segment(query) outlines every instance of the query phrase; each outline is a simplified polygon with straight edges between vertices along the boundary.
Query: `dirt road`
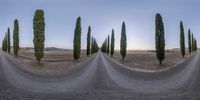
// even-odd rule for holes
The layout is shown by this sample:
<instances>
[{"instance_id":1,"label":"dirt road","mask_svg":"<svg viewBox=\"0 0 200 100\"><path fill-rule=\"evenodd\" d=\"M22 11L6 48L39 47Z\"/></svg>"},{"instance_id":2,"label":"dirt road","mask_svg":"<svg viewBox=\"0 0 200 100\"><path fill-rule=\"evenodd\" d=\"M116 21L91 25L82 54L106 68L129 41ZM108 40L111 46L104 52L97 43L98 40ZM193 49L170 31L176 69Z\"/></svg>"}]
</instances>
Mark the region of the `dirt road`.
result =
<instances>
[{"instance_id":1,"label":"dirt road","mask_svg":"<svg viewBox=\"0 0 200 100\"><path fill-rule=\"evenodd\" d=\"M47 78L35 76L20 69L19 70L19 66L10 55L0 52L0 100L64 100L127 100L189 100L199 100L200 98L200 53L198 52L189 58L184 62L179 64L175 67L167 71L150 73L144 72L140 72L128 69L115 62L106 55L100 52L93 56L76 68L70 72L64 75L52 78Z\"/></svg>"}]
</instances>

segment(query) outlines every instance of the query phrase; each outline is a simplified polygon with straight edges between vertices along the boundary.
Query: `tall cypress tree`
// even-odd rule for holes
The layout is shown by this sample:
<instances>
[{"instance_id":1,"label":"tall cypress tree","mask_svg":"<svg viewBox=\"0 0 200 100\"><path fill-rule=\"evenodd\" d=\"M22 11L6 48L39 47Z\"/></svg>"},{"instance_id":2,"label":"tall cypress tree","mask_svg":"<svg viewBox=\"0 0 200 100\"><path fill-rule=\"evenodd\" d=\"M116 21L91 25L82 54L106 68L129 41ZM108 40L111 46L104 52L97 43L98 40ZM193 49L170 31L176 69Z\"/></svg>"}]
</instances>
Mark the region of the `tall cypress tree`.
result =
<instances>
[{"instance_id":1,"label":"tall cypress tree","mask_svg":"<svg viewBox=\"0 0 200 100\"><path fill-rule=\"evenodd\" d=\"M123 63L126 55L127 42L126 31L126 29L125 22L123 22L121 31L121 35L120 46L120 53L122 57L122 61Z\"/></svg>"},{"instance_id":2,"label":"tall cypress tree","mask_svg":"<svg viewBox=\"0 0 200 100\"><path fill-rule=\"evenodd\" d=\"M3 43L2 48L5 53L5 35L4 37L3 41L2 45Z\"/></svg>"},{"instance_id":3,"label":"tall cypress tree","mask_svg":"<svg viewBox=\"0 0 200 100\"><path fill-rule=\"evenodd\" d=\"M5 44L4 46L5 42L4 44L5 40L5 36L4 39L2 41L2 51L5 51Z\"/></svg>"},{"instance_id":4,"label":"tall cypress tree","mask_svg":"<svg viewBox=\"0 0 200 100\"><path fill-rule=\"evenodd\" d=\"M155 32L155 39L156 53L157 57L159 61L160 66L161 65L163 60L165 59L165 40L164 31L164 27L162 19L162 16L158 13L156 14L155 27L156 25Z\"/></svg>"},{"instance_id":5,"label":"tall cypress tree","mask_svg":"<svg viewBox=\"0 0 200 100\"><path fill-rule=\"evenodd\" d=\"M7 35L6 33L3 40L2 47L4 52L7 52Z\"/></svg>"},{"instance_id":6,"label":"tall cypress tree","mask_svg":"<svg viewBox=\"0 0 200 100\"><path fill-rule=\"evenodd\" d=\"M91 41L91 54L95 53L94 52L94 45L93 47L94 43L94 38L92 36Z\"/></svg>"},{"instance_id":7,"label":"tall cypress tree","mask_svg":"<svg viewBox=\"0 0 200 100\"><path fill-rule=\"evenodd\" d=\"M86 52L87 56L89 56L91 52L91 48L90 44L92 43L90 43L91 37L91 27L89 25L88 29L87 38L87 48Z\"/></svg>"},{"instance_id":8,"label":"tall cypress tree","mask_svg":"<svg viewBox=\"0 0 200 100\"><path fill-rule=\"evenodd\" d=\"M183 59L185 55L185 41L184 30L182 20L180 23L180 48Z\"/></svg>"},{"instance_id":9,"label":"tall cypress tree","mask_svg":"<svg viewBox=\"0 0 200 100\"><path fill-rule=\"evenodd\" d=\"M9 51L8 50L8 35L9 34L5 33L5 52Z\"/></svg>"},{"instance_id":10,"label":"tall cypress tree","mask_svg":"<svg viewBox=\"0 0 200 100\"><path fill-rule=\"evenodd\" d=\"M114 31L114 30L115 29L112 29L111 42L111 53L110 51L111 55L112 57L114 53L115 42Z\"/></svg>"},{"instance_id":11,"label":"tall cypress tree","mask_svg":"<svg viewBox=\"0 0 200 100\"><path fill-rule=\"evenodd\" d=\"M192 33L192 38L191 43L192 41L191 46L192 52L194 52L194 37Z\"/></svg>"},{"instance_id":12,"label":"tall cypress tree","mask_svg":"<svg viewBox=\"0 0 200 100\"><path fill-rule=\"evenodd\" d=\"M106 48L107 44L107 38L106 38L103 43L101 49L102 52L106 53L106 50L107 46Z\"/></svg>"},{"instance_id":13,"label":"tall cypress tree","mask_svg":"<svg viewBox=\"0 0 200 100\"><path fill-rule=\"evenodd\" d=\"M7 33L7 43L8 53L10 53L10 47L11 49L10 40L10 28L8 28Z\"/></svg>"},{"instance_id":14,"label":"tall cypress tree","mask_svg":"<svg viewBox=\"0 0 200 100\"><path fill-rule=\"evenodd\" d=\"M73 48L74 59L77 60L80 58L81 48L81 18L79 17L78 16L75 29L74 34L74 50Z\"/></svg>"},{"instance_id":15,"label":"tall cypress tree","mask_svg":"<svg viewBox=\"0 0 200 100\"><path fill-rule=\"evenodd\" d=\"M107 53L109 56L110 48L110 36L108 35L107 39L108 37L107 41L108 39L107 44Z\"/></svg>"},{"instance_id":16,"label":"tall cypress tree","mask_svg":"<svg viewBox=\"0 0 200 100\"><path fill-rule=\"evenodd\" d=\"M107 47L108 49L107 45L108 39L106 37L105 44L105 48L104 53L107 53Z\"/></svg>"},{"instance_id":17,"label":"tall cypress tree","mask_svg":"<svg viewBox=\"0 0 200 100\"><path fill-rule=\"evenodd\" d=\"M13 47L15 56L19 55L18 54L19 46L19 26L18 21L19 20L15 19L14 24L13 37Z\"/></svg>"},{"instance_id":18,"label":"tall cypress tree","mask_svg":"<svg viewBox=\"0 0 200 100\"><path fill-rule=\"evenodd\" d=\"M35 14L33 21L34 37L33 41L34 43L34 50L35 56L38 62L41 62L41 58L43 58L44 54L44 49L45 33L45 24L44 11L42 10L37 10L36 9Z\"/></svg>"},{"instance_id":19,"label":"tall cypress tree","mask_svg":"<svg viewBox=\"0 0 200 100\"><path fill-rule=\"evenodd\" d=\"M196 52L198 48L197 45L197 40L195 38L195 50Z\"/></svg>"},{"instance_id":20,"label":"tall cypress tree","mask_svg":"<svg viewBox=\"0 0 200 100\"><path fill-rule=\"evenodd\" d=\"M194 45L193 43L194 47L194 51L197 51L197 41L195 37L194 39Z\"/></svg>"},{"instance_id":21,"label":"tall cypress tree","mask_svg":"<svg viewBox=\"0 0 200 100\"><path fill-rule=\"evenodd\" d=\"M190 55L192 50L191 49L191 33L189 28L188 33L188 47L189 53Z\"/></svg>"},{"instance_id":22,"label":"tall cypress tree","mask_svg":"<svg viewBox=\"0 0 200 100\"><path fill-rule=\"evenodd\" d=\"M4 40L2 40L2 51L4 51Z\"/></svg>"}]
</instances>

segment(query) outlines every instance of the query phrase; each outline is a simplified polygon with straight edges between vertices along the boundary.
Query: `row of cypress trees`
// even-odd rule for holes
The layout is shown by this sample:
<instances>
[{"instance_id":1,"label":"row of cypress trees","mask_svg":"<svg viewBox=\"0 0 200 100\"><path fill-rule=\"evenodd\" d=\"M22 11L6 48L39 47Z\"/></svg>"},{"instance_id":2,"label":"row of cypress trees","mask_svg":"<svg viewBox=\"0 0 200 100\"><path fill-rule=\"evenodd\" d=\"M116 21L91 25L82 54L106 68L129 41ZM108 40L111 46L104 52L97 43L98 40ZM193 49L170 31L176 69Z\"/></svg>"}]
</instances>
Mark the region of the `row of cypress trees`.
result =
<instances>
[{"instance_id":1,"label":"row of cypress trees","mask_svg":"<svg viewBox=\"0 0 200 100\"><path fill-rule=\"evenodd\" d=\"M75 60L78 60L80 58L81 50L81 32L82 34L81 29L81 17L78 17L77 19L75 28L74 33L74 38L73 43L74 41L73 50L73 56ZM98 52L99 48L95 38L93 37L91 37L91 26L88 27L87 39L86 54L88 56L91 54L93 54L97 52Z\"/></svg>"},{"instance_id":2,"label":"row of cypress trees","mask_svg":"<svg viewBox=\"0 0 200 100\"><path fill-rule=\"evenodd\" d=\"M16 18L14 22L13 38L13 50L16 57L18 55L19 45L19 26L18 21ZM2 42L2 49L5 53L6 52L10 53L11 51L10 35L10 28L8 28L6 33Z\"/></svg>"},{"instance_id":3,"label":"row of cypress trees","mask_svg":"<svg viewBox=\"0 0 200 100\"><path fill-rule=\"evenodd\" d=\"M44 56L44 51L45 33L45 22L44 11L40 9L36 10L34 15L33 22L33 27L34 33L33 31L34 36L33 40L34 46L34 54L38 62L41 62L41 60ZM76 26L74 32L74 39L73 52L74 56L73 56L75 60L79 59L80 58L81 48L81 19L82 18L78 17L76 22ZM91 39L91 28L90 25L88 29L87 44L87 53L88 57L90 54L96 53L99 49L98 45L95 38L93 36ZM13 43L14 53L17 57L18 54L19 48L19 26L17 18L14 22L13 39ZM3 51L10 53L10 29L8 28L7 34L6 32L3 42L2 40L2 47Z\"/></svg>"},{"instance_id":4,"label":"row of cypress trees","mask_svg":"<svg viewBox=\"0 0 200 100\"><path fill-rule=\"evenodd\" d=\"M108 54L109 56L109 53L112 57L114 53L115 44L114 29L112 29L111 38L111 40L110 40L110 36L108 34L108 36L104 41L101 48L101 51ZM127 52L127 44L126 29L125 22L123 22L122 25L121 33L120 46L120 53L122 57L122 61L123 63ZM111 45L110 42L110 41L111 41Z\"/></svg>"},{"instance_id":5,"label":"row of cypress trees","mask_svg":"<svg viewBox=\"0 0 200 100\"><path fill-rule=\"evenodd\" d=\"M156 55L160 65L161 65L163 61L165 58L165 38L164 25L162 17L159 13L156 14L155 23L155 41ZM125 60L127 49L126 51L127 45L126 28L125 23L123 22L121 31L120 48L120 53L122 57L122 61L124 62L124 58ZM180 50L183 58L185 55L185 41L184 30L183 23L181 20L180 25ZM189 53L193 52L197 50L197 42L195 38L194 38L192 33L192 38L191 39L191 34L189 29L188 36L188 45ZM102 52L109 54L109 49L110 43L109 45L110 40L109 35L108 36L103 43L101 49ZM112 34L111 41L111 56L113 56L114 52L114 42L113 43L112 41L114 41L114 34L114 30L112 30Z\"/></svg>"},{"instance_id":6,"label":"row of cypress trees","mask_svg":"<svg viewBox=\"0 0 200 100\"><path fill-rule=\"evenodd\" d=\"M109 34L108 36L104 41L101 48L101 51L108 54L109 56L109 53L112 57L114 53L115 44L114 29L112 29L111 38L111 45L110 42L110 38ZM121 33L120 46L120 52L122 59L122 61L123 63L126 55L127 49L127 44L126 29L125 22L123 22L122 25Z\"/></svg>"},{"instance_id":7,"label":"row of cypress trees","mask_svg":"<svg viewBox=\"0 0 200 100\"><path fill-rule=\"evenodd\" d=\"M156 15L155 25L156 27L155 31L156 31L155 39L156 51L157 59L158 59L160 64L162 64L162 62L165 58L165 41L164 30L164 26L161 15L158 12ZM183 23L181 20L180 25L180 49L182 57L186 56L185 55L186 50L185 49L185 39L184 30ZM197 51L197 42L195 38L193 37L193 33L191 37L191 32L189 28L188 33L188 50L190 55L192 51L193 52Z\"/></svg>"},{"instance_id":8,"label":"row of cypress trees","mask_svg":"<svg viewBox=\"0 0 200 100\"><path fill-rule=\"evenodd\" d=\"M115 29L112 29L111 38L110 38L109 34L107 37L104 41L101 48L101 51L109 55L110 54L112 58L114 54L115 43L114 30Z\"/></svg>"},{"instance_id":9,"label":"row of cypress trees","mask_svg":"<svg viewBox=\"0 0 200 100\"><path fill-rule=\"evenodd\" d=\"M190 55L191 53L197 51L197 42L194 36L192 35L194 34L191 34L190 28L188 31L188 50ZM181 20L180 25L180 48L182 56L183 58L185 55L185 51L186 53L185 48L185 41L184 30L183 23Z\"/></svg>"},{"instance_id":10,"label":"row of cypress trees","mask_svg":"<svg viewBox=\"0 0 200 100\"><path fill-rule=\"evenodd\" d=\"M196 39L193 34L191 34L190 28L188 31L188 50L190 55L191 53L197 51L197 43Z\"/></svg>"},{"instance_id":11,"label":"row of cypress trees","mask_svg":"<svg viewBox=\"0 0 200 100\"><path fill-rule=\"evenodd\" d=\"M107 38L106 38L103 43L101 47L101 50L103 53L107 53L107 46L108 42L107 44Z\"/></svg>"},{"instance_id":12,"label":"row of cypress trees","mask_svg":"<svg viewBox=\"0 0 200 100\"><path fill-rule=\"evenodd\" d=\"M91 28L89 25L88 29L87 38L87 44L86 53L88 57L90 54L94 54L94 53L98 52L99 48L95 38L93 36L91 39Z\"/></svg>"},{"instance_id":13,"label":"row of cypress trees","mask_svg":"<svg viewBox=\"0 0 200 100\"><path fill-rule=\"evenodd\" d=\"M10 53L11 46L10 45L10 28L8 28L6 33L5 34L4 38L2 42L2 50L6 52Z\"/></svg>"},{"instance_id":14,"label":"row of cypress trees","mask_svg":"<svg viewBox=\"0 0 200 100\"><path fill-rule=\"evenodd\" d=\"M42 10L36 10L35 13L33 21L34 37L33 41L34 43L34 53L36 58L38 62L40 62L44 55L44 43L45 37L44 30L45 32L44 11ZM20 48L19 47L19 24L17 19L14 20L13 38L13 51L15 55L16 56L17 56ZM2 46L3 51L10 53L11 48L10 43L10 30L9 27L3 41Z\"/></svg>"},{"instance_id":15,"label":"row of cypress trees","mask_svg":"<svg viewBox=\"0 0 200 100\"><path fill-rule=\"evenodd\" d=\"M99 48L95 38L93 37L92 36L91 43L91 54L93 54L97 52L98 52Z\"/></svg>"},{"instance_id":16,"label":"row of cypress trees","mask_svg":"<svg viewBox=\"0 0 200 100\"><path fill-rule=\"evenodd\" d=\"M36 10L35 13L33 21L34 37L33 41L34 43L34 53L36 58L38 62L40 62L44 55L44 51L45 31L45 24L44 11L42 10ZM162 64L162 62L165 58L165 42L164 29L164 25L162 20L162 16L158 13L156 14L155 27L156 25L155 32L155 40L156 54L160 64ZM74 59L76 60L80 58L81 48L81 19L82 18L78 17L76 22L76 26L74 32L74 40L73 51ZM87 40L87 48L86 53L88 57L91 54L96 53L99 49L98 45L95 38L91 37L91 28L89 25L88 29ZM115 41L114 34L114 29L112 29L111 40L109 34L108 36L103 43L101 49L102 52L113 55L114 53L114 45ZM127 52L126 47L127 49L127 44L126 29L125 22L123 22L122 25L121 33L120 46L120 53L122 57L122 58L123 63ZM13 38L13 42L14 54L17 56L19 48L19 28L18 21L17 18L14 22ZM197 50L197 44L196 37L195 39L192 33L192 36L189 28L188 35L188 45L189 53L193 52ZM184 30L182 20L180 23L180 47L181 53L184 58L185 55L185 41ZM2 46L3 51L10 53L10 30L8 27L7 33L6 33L3 41Z\"/></svg>"},{"instance_id":17,"label":"row of cypress trees","mask_svg":"<svg viewBox=\"0 0 200 100\"><path fill-rule=\"evenodd\" d=\"M2 49L4 52L8 52L9 54L8 49L9 48L8 41L8 33L6 31L4 38L2 42Z\"/></svg>"}]
</instances>

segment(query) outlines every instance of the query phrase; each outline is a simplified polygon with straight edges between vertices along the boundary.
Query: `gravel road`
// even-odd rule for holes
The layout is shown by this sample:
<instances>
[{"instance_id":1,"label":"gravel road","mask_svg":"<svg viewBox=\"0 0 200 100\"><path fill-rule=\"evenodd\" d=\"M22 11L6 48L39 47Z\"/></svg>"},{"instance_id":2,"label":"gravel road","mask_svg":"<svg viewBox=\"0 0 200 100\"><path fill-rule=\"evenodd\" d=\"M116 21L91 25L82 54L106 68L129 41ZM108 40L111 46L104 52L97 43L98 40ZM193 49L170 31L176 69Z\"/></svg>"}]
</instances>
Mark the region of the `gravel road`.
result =
<instances>
[{"instance_id":1,"label":"gravel road","mask_svg":"<svg viewBox=\"0 0 200 100\"><path fill-rule=\"evenodd\" d=\"M19 64L10 55L0 52L0 100L200 100L200 53L198 52L193 55L188 59L169 70L161 72L140 72L128 69L121 65L111 59L106 55L100 52L93 56L70 72L69 72L64 75L52 78L49 77L45 78L33 75L24 71L19 68Z\"/></svg>"}]
</instances>

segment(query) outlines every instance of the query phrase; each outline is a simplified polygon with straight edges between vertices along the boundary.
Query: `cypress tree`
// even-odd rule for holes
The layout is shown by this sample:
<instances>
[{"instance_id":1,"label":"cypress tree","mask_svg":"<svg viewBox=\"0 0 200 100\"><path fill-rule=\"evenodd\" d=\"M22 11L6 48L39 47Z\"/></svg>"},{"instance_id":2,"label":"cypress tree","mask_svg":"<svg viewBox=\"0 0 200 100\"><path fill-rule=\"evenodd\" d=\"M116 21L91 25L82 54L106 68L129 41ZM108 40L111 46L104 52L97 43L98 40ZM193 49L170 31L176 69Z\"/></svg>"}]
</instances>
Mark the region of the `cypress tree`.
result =
<instances>
[{"instance_id":1,"label":"cypress tree","mask_svg":"<svg viewBox=\"0 0 200 100\"><path fill-rule=\"evenodd\" d=\"M197 42L195 37L194 42L194 51L197 51Z\"/></svg>"},{"instance_id":2,"label":"cypress tree","mask_svg":"<svg viewBox=\"0 0 200 100\"><path fill-rule=\"evenodd\" d=\"M81 48L81 18L79 17L78 16L75 29L74 34L74 50L73 48L74 59L77 60L80 58Z\"/></svg>"},{"instance_id":3,"label":"cypress tree","mask_svg":"<svg viewBox=\"0 0 200 100\"><path fill-rule=\"evenodd\" d=\"M93 54L97 52L98 52L99 48L95 38L93 37L92 36L91 49L91 54Z\"/></svg>"},{"instance_id":4,"label":"cypress tree","mask_svg":"<svg viewBox=\"0 0 200 100\"><path fill-rule=\"evenodd\" d=\"M5 34L5 52L9 51L8 50L8 36L6 32Z\"/></svg>"},{"instance_id":5,"label":"cypress tree","mask_svg":"<svg viewBox=\"0 0 200 100\"><path fill-rule=\"evenodd\" d=\"M7 52L10 53L10 47L11 49L10 42L10 28L8 28L7 33Z\"/></svg>"},{"instance_id":6,"label":"cypress tree","mask_svg":"<svg viewBox=\"0 0 200 100\"><path fill-rule=\"evenodd\" d=\"M5 37L7 36L4 36L3 43L2 44L2 48L4 52L6 52L6 48L5 50L6 46L5 48L6 42Z\"/></svg>"},{"instance_id":7,"label":"cypress tree","mask_svg":"<svg viewBox=\"0 0 200 100\"><path fill-rule=\"evenodd\" d=\"M183 59L185 55L185 41L184 30L182 20L180 23L180 48Z\"/></svg>"},{"instance_id":8,"label":"cypress tree","mask_svg":"<svg viewBox=\"0 0 200 100\"><path fill-rule=\"evenodd\" d=\"M196 39L194 39L194 51L196 51Z\"/></svg>"},{"instance_id":9,"label":"cypress tree","mask_svg":"<svg viewBox=\"0 0 200 100\"><path fill-rule=\"evenodd\" d=\"M120 46L120 53L122 57L122 61L123 63L126 55L127 42L126 31L126 29L125 22L123 22L121 31L121 35Z\"/></svg>"},{"instance_id":10,"label":"cypress tree","mask_svg":"<svg viewBox=\"0 0 200 100\"><path fill-rule=\"evenodd\" d=\"M4 41L2 39L2 51L4 51Z\"/></svg>"},{"instance_id":11,"label":"cypress tree","mask_svg":"<svg viewBox=\"0 0 200 100\"><path fill-rule=\"evenodd\" d=\"M35 56L38 62L41 62L41 58L43 58L44 54L44 49L45 33L45 24L44 11L42 10L37 10L36 9L35 14L33 21L34 37L33 41L34 43L34 50Z\"/></svg>"},{"instance_id":12,"label":"cypress tree","mask_svg":"<svg viewBox=\"0 0 200 100\"><path fill-rule=\"evenodd\" d=\"M197 40L195 40L195 48L196 52L198 48L197 45Z\"/></svg>"},{"instance_id":13,"label":"cypress tree","mask_svg":"<svg viewBox=\"0 0 200 100\"><path fill-rule=\"evenodd\" d=\"M195 43L196 44L195 48L196 46L196 52L198 50L197 41L197 39Z\"/></svg>"},{"instance_id":14,"label":"cypress tree","mask_svg":"<svg viewBox=\"0 0 200 100\"><path fill-rule=\"evenodd\" d=\"M110 47L110 38L108 34L107 41L107 53L109 56L110 49L109 51Z\"/></svg>"},{"instance_id":15,"label":"cypress tree","mask_svg":"<svg viewBox=\"0 0 200 100\"><path fill-rule=\"evenodd\" d=\"M18 21L19 20L15 19L14 24L13 37L13 47L15 56L19 55L18 54L19 46L19 26Z\"/></svg>"},{"instance_id":16,"label":"cypress tree","mask_svg":"<svg viewBox=\"0 0 200 100\"><path fill-rule=\"evenodd\" d=\"M108 52L106 50L107 46L106 48L107 44L107 39L105 39L102 45L101 50L104 54L105 53Z\"/></svg>"},{"instance_id":17,"label":"cypress tree","mask_svg":"<svg viewBox=\"0 0 200 100\"><path fill-rule=\"evenodd\" d=\"M104 50L105 48L104 53L107 53L107 37L104 44L105 46Z\"/></svg>"},{"instance_id":18,"label":"cypress tree","mask_svg":"<svg viewBox=\"0 0 200 100\"><path fill-rule=\"evenodd\" d=\"M114 33L114 29L112 29L111 42L111 53L110 51L111 55L112 57L114 53L115 42Z\"/></svg>"},{"instance_id":19,"label":"cypress tree","mask_svg":"<svg viewBox=\"0 0 200 100\"><path fill-rule=\"evenodd\" d=\"M155 39L156 51L157 59L159 60L159 64L161 65L163 60L165 59L165 42L164 31L164 27L162 19L162 16L158 13L156 14L155 27L156 25L155 31L156 31L155 35Z\"/></svg>"},{"instance_id":20,"label":"cypress tree","mask_svg":"<svg viewBox=\"0 0 200 100\"><path fill-rule=\"evenodd\" d=\"M5 53L7 48L6 45L7 45L6 38L7 38L5 34L2 45L2 49Z\"/></svg>"},{"instance_id":21,"label":"cypress tree","mask_svg":"<svg viewBox=\"0 0 200 100\"><path fill-rule=\"evenodd\" d=\"M95 38L94 38L93 42L94 41L93 46L94 50L94 53L98 52L99 48Z\"/></svg>"},{"instance_id":22,"label":"cypress tree","mask_svg":"<svg viewBox=\"0 0 200 100\"><path fill-rule=\"evenodd\" d=\"M192 50L191 49L191 33L189 28L188 33L188 47L189 53L190 55Z\"/></svg>"},{"instance_id":23,"label":"cypress tree","mask_svg":"<svg viewBox=\"0 0 200 100\"><path fill-rule=\"evenodd\" d=\"M4 38L2 41L2 51L6 52L5 51L5 35Z\"/></svg>"},{"instance_id":24,"label":"cypress tree","mask_svg":"<svg viewBox=\"0 0 200 100\"><path fill-rule=\"evenodd\" d=\"M192 47L192 52L194 52L194 37L192 33L192 39L191 42L192 40L191 47L192 45L191 49Z\"/></svg>"},{"instance_id":25,"label":"cypress tree","mask_svg":"<svg viewBox=\"0 0 200 100\"><path fill-rule=\"evenodd\" d=\"M93 48L94 42L94 38L92 36L91 41L91 54L95 53L94 52L94 46Z\"/></svg>"},{"instance_id":26,"label":"cypress tree","mask_svg":"<svg viewBox=\"0 0 200 100\"><path fill-rule=\"evenodd\" d=\"M90 49L91 45L90 47L91 34L91 27L89 25L88 29L87 38L87 51L86 52L87 56L89 56L91 51L91 47Z\"/></svg>"}]
</instances>

